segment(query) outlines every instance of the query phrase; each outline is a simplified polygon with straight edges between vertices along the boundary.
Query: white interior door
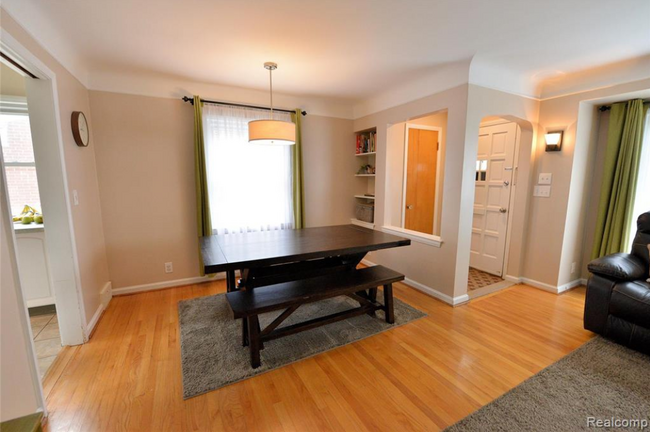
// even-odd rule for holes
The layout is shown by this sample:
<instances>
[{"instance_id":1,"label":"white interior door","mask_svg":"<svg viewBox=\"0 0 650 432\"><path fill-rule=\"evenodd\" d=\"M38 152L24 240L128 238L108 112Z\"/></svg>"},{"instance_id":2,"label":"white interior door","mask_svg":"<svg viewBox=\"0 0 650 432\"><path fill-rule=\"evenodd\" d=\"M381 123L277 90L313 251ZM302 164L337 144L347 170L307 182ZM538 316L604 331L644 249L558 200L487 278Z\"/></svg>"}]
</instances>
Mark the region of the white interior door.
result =
<instances>
[{"instance_id":1,"label":"white interior door","mask_svg":"<svg viewBox=\"0 0 650 432\"><path fill-rule=\"evenodd\" d=\"M478 153L476 169L475 195L470 253L470 266L495 275L502 276L507 228L510 194L513 179L515 146L517 127L516 123L505 123L480 128L478 146Z\"/></svg>"}]
</instances>

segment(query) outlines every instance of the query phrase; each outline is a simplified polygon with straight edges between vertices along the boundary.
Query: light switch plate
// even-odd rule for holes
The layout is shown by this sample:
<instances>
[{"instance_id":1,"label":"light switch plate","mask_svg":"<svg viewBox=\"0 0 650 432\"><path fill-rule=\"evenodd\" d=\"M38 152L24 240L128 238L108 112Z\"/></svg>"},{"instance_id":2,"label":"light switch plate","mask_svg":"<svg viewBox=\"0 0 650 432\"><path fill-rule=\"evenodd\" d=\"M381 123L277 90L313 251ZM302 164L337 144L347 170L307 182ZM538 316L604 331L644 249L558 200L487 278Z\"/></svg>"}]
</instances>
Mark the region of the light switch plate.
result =
<instances>
[{"instance_id":1,"label":"light switch plate","mask_svg":"<svg viewBox=\"0 0 650 432\"><path fill-rule=\"evenodd\" d=\"M538 184L543 185L550 185L552 182L552 173L540 173L539 175L539 179Z\"/></svg>"},{"instance_id":2,"label":"light switch plate","mask_svg":"<svg viewBox=\"0 0 650 432\"><path fill-rule=\"evenodd\" d=\"M535 186L534 189L534 196L537 197L550 197L551 187L552 186Z\"/></svg>"}]
</instances>

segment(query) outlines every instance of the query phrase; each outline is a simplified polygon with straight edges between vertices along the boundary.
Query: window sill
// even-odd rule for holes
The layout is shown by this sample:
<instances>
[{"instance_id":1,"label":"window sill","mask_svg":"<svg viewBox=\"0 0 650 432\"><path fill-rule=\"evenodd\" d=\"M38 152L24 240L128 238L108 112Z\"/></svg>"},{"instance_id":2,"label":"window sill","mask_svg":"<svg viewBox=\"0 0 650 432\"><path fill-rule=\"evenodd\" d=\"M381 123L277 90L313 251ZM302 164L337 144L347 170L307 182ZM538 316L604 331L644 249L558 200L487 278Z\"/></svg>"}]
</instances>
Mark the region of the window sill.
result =
<instances>
[{"instance_id":1,"label":"window sill","mask_svg":"<svg viewBox=\"0 0 650 432\"><path fill-rule=\"evenodd\" d=\"M400 235L408 238L414 241L425 244L440 248L443 242L441 238L438 236L421 233L399 227L391 226L384 226L380 229L384 232L391 234Z\"/></svg>"}]
</instances>

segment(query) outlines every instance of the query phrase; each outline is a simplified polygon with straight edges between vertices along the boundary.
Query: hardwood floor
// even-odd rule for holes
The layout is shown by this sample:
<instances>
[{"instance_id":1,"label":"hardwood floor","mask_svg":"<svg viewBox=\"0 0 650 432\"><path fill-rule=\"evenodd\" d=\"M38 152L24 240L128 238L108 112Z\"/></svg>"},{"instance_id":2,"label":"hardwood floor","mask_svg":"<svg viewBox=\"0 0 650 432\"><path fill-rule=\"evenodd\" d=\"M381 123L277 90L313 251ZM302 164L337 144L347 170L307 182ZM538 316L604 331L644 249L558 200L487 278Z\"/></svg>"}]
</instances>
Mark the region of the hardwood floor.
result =
<instances>
[{"instance_id":1,"label":"hardwood floor","mask_svg":"<svg viewBox=\"0 0 650 432\"><path fill-rule=\"evenodd\" d=\"M65 348L51 368L44 383L49 415L47 431L270 431L350 431L437 430L452 424L562 357L591 338L592 334L582 329L584 288L578 288L559 296L521 285L475 300L467 305L453 308L400 283L395 284L395 296L430 314L426 318L372 337L185 401L182 393L177 302L184 299L225 292L225 280L216 282L113 298L90 342L82 346Z\"/></svg>"}]
</instances>

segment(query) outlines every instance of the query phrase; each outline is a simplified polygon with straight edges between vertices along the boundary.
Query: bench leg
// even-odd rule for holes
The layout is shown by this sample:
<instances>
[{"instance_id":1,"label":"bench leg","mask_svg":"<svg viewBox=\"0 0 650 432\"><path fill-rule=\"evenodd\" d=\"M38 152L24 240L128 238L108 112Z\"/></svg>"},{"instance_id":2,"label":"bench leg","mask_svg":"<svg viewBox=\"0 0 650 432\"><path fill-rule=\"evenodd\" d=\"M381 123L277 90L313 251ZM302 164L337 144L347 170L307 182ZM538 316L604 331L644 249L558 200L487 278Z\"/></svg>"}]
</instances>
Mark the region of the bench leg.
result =
<instances>
[{"instance_id":1,"label":"bench leg","mask_svg":"<svg viewBox=\"0 0 650 432\"><path fill-rule=\"evenodd\" d=\"M252 368L257 368L261 365L260 356L260 341L259 322L257 314L252 316L248 317L249 343L250 343L250 354L251 364Z\"/></svg>"},{"instance_id":2,"label":"bench leg","mask_svg":"<svg viewBox=\"0 0 650 432\"><path fill-rule=\"evenodd\" d=\"M392 284L387 284L383 286L384 300L384 307L386 322L390 324L394 324L394 312L393 297L393 293Z\"/></svg>"},{"instance_id":3,"label":"bench leg","mask_svg":"<svg viewBox=\"0 0 650 432\"><path fill-rule=\"evenodd\" d=\"M377 296L377 288L372 288L368 290L368 299L372 301L372 302L376 302ZM376 312L374 311L372 311L367 314L374 317L375 315L376 317Z\"/></svg>"},{"instance_id":4,"label":"bench leg","mask_svg":"<svg viewBox=\"0 0 650 432\"><path fill-rule=\"evenodd\" d=\"M242 345L245 347L249 345L248 332L248 323L247 318L242 318Z\"/></svg>"}]
</instances>

